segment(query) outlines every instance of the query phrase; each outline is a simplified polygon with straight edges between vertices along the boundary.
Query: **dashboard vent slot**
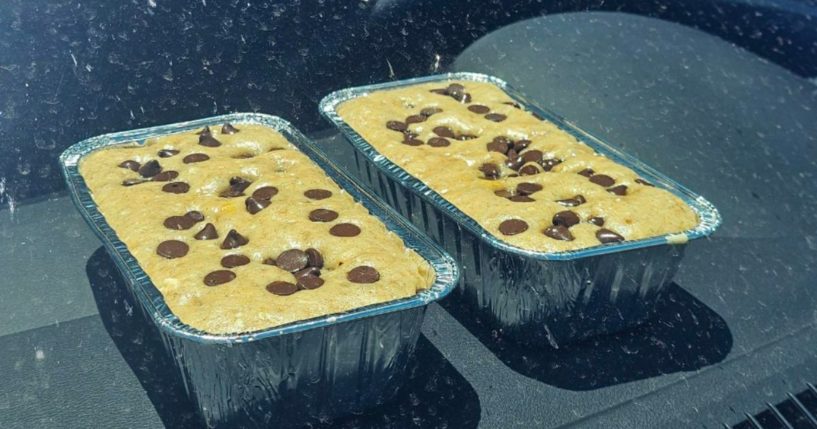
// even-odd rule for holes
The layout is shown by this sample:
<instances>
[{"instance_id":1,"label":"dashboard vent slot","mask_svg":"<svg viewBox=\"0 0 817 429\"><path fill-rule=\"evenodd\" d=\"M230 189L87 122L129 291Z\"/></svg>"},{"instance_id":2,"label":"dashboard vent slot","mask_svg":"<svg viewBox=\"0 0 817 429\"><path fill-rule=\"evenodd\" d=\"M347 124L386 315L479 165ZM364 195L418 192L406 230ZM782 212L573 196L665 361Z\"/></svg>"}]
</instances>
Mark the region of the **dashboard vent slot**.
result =
<instances>
[{"instance_id":1,"label":"dashboard vent slot","mask_svg":"<svg viewBox=\"0 0 817 429\"><path fill-rule=\"evenodd\" d=\"M746 412L746 419L733 426L723 425L727 429L817 429L817 389L812 383L807 383L807 389L795 394L787 393L787 399L776 404L766 403L765 409L753 415Z\"/></svg>"}]
</instances>

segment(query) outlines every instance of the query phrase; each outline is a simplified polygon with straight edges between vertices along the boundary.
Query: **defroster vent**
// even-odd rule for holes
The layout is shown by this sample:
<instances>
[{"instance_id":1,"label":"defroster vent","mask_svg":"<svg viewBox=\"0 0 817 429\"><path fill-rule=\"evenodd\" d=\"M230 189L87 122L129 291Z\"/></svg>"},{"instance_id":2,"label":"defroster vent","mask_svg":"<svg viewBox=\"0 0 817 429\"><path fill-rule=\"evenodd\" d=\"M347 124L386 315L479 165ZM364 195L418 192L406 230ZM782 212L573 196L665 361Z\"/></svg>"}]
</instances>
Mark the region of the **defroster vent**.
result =
<instances>
[{"instance_id":1,"label":"defroster vent","mask_svg":"<svg viewBox=\"0 0 817 429\"><path fill-rule=\"evenodd\" d=\"M812 383L807 383L807 389L795 394L789 392L786 399L776 404L767 403L765 410L753 415L746 413L746 419L733 426L723 425L727 429L817 429L817 389Z\"/></svg>"}]
</instances>

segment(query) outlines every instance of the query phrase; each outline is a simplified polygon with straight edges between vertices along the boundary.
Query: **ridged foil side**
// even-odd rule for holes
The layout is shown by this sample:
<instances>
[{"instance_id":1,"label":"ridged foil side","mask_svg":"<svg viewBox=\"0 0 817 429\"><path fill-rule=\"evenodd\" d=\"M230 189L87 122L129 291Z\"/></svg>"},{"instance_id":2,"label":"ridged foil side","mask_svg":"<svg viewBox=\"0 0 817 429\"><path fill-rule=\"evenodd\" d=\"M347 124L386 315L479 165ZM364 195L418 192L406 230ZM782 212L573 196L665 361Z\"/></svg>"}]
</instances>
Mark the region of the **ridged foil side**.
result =
<instances>
[{"instance_id":1,"label":"ridged foil side","mask_svg":"<svg viewBox=\"0 0 817 429\"><path fill-rule=\"evenodd\" d=\"M407 363L413 353L422 323L425 307L416 308L360 319L253 342L215 345L195 342L171 335L164 335L165 343L182 371L185 385L209 426L218 427L283 427L296 426L305 422L330 419L345 414L359 412L390 400L401 386Z\"/></svg>"}]
</instances>

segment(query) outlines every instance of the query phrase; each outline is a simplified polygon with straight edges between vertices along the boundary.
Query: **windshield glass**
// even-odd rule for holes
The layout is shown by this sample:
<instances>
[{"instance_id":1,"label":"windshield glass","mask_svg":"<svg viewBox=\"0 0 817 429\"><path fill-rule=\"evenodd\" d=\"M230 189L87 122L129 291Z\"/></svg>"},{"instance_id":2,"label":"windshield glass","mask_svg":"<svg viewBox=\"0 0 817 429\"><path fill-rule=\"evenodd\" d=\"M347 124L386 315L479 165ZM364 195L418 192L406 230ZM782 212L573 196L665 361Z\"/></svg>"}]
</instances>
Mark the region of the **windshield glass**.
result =
<instances>
[{"instance_id":1,"label":"windshield glass","mask_svg":"<svg viewBox=\"0 0 817 429\"><path fill-rule=\"evenodd\" d=\"M224 427L287 425L320 427L817 427L817 2L810 0L559 1L172 2L163 0L85 4L77 1L10 1L0 10L0 427ZM387 307L395 296L380 293L423 271L419 267L393 281L388 274L414 260L373 239L358 249L361 229L337 198L315 193L308 174L276 182L263 174L279 174L295 161L241 133L246 115L205 120L234 113L259 113L284 119L328 161L317 164L352 176L364 191L351 191L328 173L341 186L334 193L377 200L425 240L397 234L409 250L425 247L447 253L456 267L435 276L443 293L421 299L422 307ZM181 282L191 272L157 249L151 234L183 234L183 246L212 245L211 254L221 259L248 238L269 247L244 256L288 285L268 287L271 280L252 278L264 295L230 299L230 287L242 283L240 263L216 258L203 272L237 272L239 280ZM165 306L171 296L187 305L209 293L222 293L227 307L204 310L205 316L229 318L235 327L251 319L300 321L298 332L210 345L205 332L179 336L165 329L178 314ZM185 133L191 152L153 158L168 167L150 172L148 156L132 157L137 165L96 170L95 183L79 172L75 163L90 151L73 145L103 134L99 146ZM245 150L215 169L184 157L217 150L200 133L205 124L227 148L234 141ZM605 245L598 253L565 258L533 257L525 254L544 239L582 242L569 251ZM396 311L352 320L334 318L373 304ZM380 87L335 92L375 84L409 88L403 96L375 98ZM362 299L332 307L350 295L342 287L369 285ZM220 234L217 242L192 237L211 222ZM344 267L333 246L366 262ZM189 230L160 224L169 209ZM275 228L251 226L255 216L274 216ZM642 224L649 247L628 246ZM255 299L285 299L276 314ZM313 159L289 130L276 129ZM474 85L486 81L498 86L495 94ZM341 103L363 98L359 112ZM573 138L590 145L584 159ZM133 134L130 131L171 124L173 127ZM329 211L300 216L297 207ZM275 191L252 192L269 180ZM154 185L157 197L135 195ZM204 223L184 216L203 210ZM166 151L183 140L160 141ZM176 191L172 205L156 203ZM431 87L412 90L417 78Z\"/></svg>"}]
</instances>

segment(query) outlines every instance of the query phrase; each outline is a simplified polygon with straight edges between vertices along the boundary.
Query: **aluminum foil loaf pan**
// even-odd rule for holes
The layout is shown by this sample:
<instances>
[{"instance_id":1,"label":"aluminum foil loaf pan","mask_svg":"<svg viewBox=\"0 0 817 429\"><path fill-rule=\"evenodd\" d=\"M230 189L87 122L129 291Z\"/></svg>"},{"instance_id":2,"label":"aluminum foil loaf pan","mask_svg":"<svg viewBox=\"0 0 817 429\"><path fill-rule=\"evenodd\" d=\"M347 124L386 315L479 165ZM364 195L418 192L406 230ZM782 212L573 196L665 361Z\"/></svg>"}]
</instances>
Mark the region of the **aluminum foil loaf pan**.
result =
<instances>
[{"instance_id":1,"label":"aluminum foil loaf pan","mask_svg":"<svg viewBox=\"0 0 817 429\"><path fill-rule=\"evenodd\" d=\"M573 125L559 116L531 103L520 93L498 78L474 73L450 73L440 75L339 90L325 97L320 104L321 113L340 129L354 149L355 166L359 177L396 210L445 247L460 264L462 273L457 294L459 301L473 307L496 328L523 343L559 345L600 334L611 333L639 324L652 316L663 291L677 270L688 241L711 234L720 223L720 214L708 201L639 161ZM510 245L497 238L424 183L382 155L338 115L337 107L344 102L377 91L424 83L449 80L488 82L500 87L523 108L554 124L605 156L633 170L643 178L683 199L697 214L699 222L695 227L682 233L592 247L579 250L547 253L527 250Z\"/></svg>"},{"instance_id":2,"label":"aluminum foil loaf pan","mask_svg":"<svg viewBox=\"0 0 817 429\"><path fill-rule=\"evenodd\" d=\"M459 275L455 261L436 244L376 199L335 166L303 135L287 122L274 116L239 113L162 126L104 135L88 139L71 146L59 158L72 200L85 219L101 240L125 278L143 312L159 329L165 346L179 370L186 390L201 412L207 425L212 427L261 426L286 426L360 411L388 400L400 388L408 359L412 356L427 305L447 295L455 286ZM430 288L412 297L258 331L231 335L215 335L197 330L183 323L171 312L162 296L97 208L77 166L81 158L97 149L125 143L143 143L146 139L218 125L225 122L236 124L262 124L277 130L321 168L336 182L428 262L436 272L436 280Z\"/></svg>"}]
</instances>

